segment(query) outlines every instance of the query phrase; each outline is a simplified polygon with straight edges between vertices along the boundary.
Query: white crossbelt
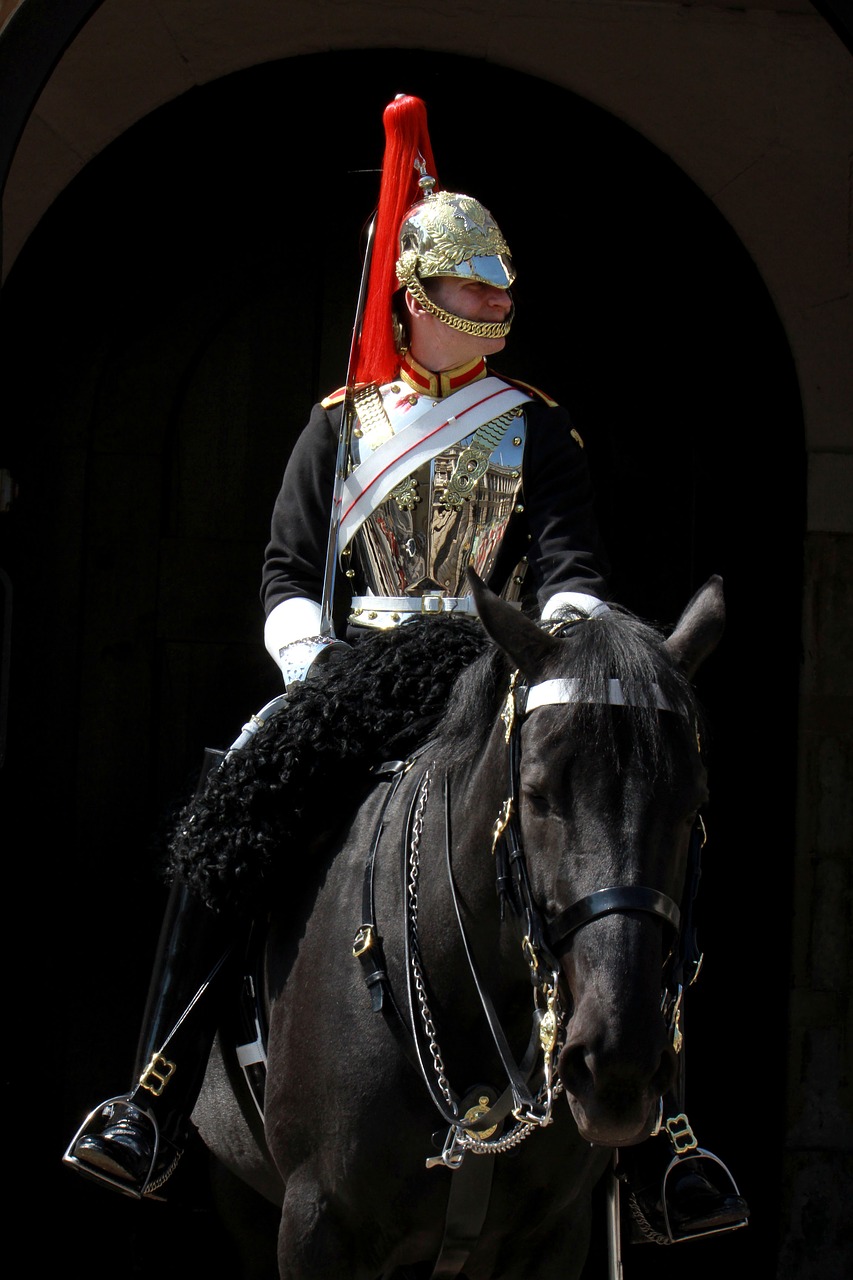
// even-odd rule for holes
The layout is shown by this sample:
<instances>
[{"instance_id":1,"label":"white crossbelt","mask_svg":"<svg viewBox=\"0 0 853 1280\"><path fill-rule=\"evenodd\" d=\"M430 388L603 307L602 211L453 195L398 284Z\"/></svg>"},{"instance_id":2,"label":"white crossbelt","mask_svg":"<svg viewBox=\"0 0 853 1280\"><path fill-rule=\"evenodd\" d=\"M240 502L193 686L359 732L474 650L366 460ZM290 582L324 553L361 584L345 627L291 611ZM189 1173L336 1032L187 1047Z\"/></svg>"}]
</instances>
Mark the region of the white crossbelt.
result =
<instances>
[{"instance_id":1,"label":"white crossbelt","mask_svg":"<svg viewBox=\"0 0 853 1280\"><path fill-rule=\"evenodd\" d=\"M363 523L397 485L424 463L456 444L486 423L531 399L529 395L495 377L487 377L470 384L437 403L410 425L405 427L378 447L371 455L358 465L344 483L340 510L339 549L343 550Z\"/></svg>"}]
</instances>

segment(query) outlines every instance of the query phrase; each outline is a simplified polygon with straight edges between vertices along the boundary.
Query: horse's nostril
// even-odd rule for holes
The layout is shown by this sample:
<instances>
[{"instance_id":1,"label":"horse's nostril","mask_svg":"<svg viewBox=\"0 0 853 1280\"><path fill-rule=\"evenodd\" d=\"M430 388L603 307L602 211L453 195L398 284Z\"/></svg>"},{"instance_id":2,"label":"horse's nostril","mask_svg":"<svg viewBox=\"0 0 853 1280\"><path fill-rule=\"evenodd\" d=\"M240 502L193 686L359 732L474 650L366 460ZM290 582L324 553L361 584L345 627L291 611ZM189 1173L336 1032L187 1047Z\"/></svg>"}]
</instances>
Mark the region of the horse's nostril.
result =
<instances>
[{"instance_id":1,"label":"horse's nostril","mask_svg":"<svg viewBox=\"0 0 853 1280\"><path fill-rule=\"evenodd\" d=\"M558 1071L564 1086L570 1093L580 1094L593 1086L593 1077L586 1060L586 1050L582 1045L566 1046L560 1057L558 1063Z\"/></svg>"}]
</instances>

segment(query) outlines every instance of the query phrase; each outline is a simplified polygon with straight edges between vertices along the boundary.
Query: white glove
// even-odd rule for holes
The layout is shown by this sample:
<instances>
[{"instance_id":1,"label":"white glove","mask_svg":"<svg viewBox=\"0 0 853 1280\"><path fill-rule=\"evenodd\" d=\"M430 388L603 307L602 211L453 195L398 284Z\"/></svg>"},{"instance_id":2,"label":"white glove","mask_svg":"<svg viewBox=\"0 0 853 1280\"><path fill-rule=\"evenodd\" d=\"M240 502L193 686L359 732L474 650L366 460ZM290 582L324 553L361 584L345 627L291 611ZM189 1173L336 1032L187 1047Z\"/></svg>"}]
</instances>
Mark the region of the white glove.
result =
<instances>
[{"instance_id":1,"label":"white glove","mask_svg":"<svg viewBox=\"0 0 853 1280\"><path fill-rule=\"evenodd\" d=\"M542 611L542 621L548 621L564 610L572 610L588 617L593 617L609 611L609 607L606 603L587 593L573 592L559 592L549 599Z\"/></svg>"},{"instance_id":2,"label":"white glove","mask_svg":"<svg viewBox=\"0 0 853 1280\"><path fill-rule=\"evenodd\" d=\"M304 680L315 661L321 666L335 653L350 648L345 642L319 634L321 613L320 605L312 600L300 597L283 601L272 610L266 621L264 632L265 647L281 670L286 688L296 681Z\"/></svg>"},{"instance_id":3,"label":"white glove","mask_svg":"<svg viewBox=\"0 0 853 1280\"><path fill-rule=\"evenodd\" d=\"M281 669L286 690L294 683L311 678L311 674L332 660L335 654L347 650L351 647L344 642L330 637L313 636L291 642L280 649L278 657L278 664Z\"/></svg>"}]
</instances>

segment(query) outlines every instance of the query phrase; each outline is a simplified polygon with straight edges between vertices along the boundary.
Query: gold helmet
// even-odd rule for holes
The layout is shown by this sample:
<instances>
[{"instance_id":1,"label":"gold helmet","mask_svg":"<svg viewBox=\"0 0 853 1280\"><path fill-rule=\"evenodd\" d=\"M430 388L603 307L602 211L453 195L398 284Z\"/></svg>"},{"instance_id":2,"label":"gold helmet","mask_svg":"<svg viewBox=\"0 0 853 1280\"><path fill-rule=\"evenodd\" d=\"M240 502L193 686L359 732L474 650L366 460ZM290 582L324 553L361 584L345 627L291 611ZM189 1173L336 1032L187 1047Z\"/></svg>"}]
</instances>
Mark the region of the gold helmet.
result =
<instances>
[{"instance_id":1,"label":"gold helmet","mask_svg":"<svg viewBox=\"0 0 853 1280\"><path fill-rule=\"evenodd\" d=\"M491 213L475 199L464 194L444 192L438 186L424 103L416 97L398 95L383 113L386 143L358 365L358 380L385 382L394 376L399 356L399 324L394 313L393 295L400 287L407 289L425 309L453 329L485 338L505 337L512 323L512 311L499 324L468 320L444 309L429 297L428 280L443 277L479 281L508 291L515 278L508 246Z\"/></svg>"},{"instance_id":2,"label":"gold helmet","mask_svg":"<svg viewBox=\"0 0 853 1280\"><path fill-rule=\"evenodd\" d=\"M494 217L478 200L460 193L428 191L424 198L409 210L400 229L400 256L396 265L397 279L426 309L452 328L484 337L505 337L511 327L512 311L503 322L489 323L467 320L450 313L431 301L421 282L428 278L445 277L476 281L502 289L509 289L516 277L508 246Z\"/></svg>"}]
</instances>

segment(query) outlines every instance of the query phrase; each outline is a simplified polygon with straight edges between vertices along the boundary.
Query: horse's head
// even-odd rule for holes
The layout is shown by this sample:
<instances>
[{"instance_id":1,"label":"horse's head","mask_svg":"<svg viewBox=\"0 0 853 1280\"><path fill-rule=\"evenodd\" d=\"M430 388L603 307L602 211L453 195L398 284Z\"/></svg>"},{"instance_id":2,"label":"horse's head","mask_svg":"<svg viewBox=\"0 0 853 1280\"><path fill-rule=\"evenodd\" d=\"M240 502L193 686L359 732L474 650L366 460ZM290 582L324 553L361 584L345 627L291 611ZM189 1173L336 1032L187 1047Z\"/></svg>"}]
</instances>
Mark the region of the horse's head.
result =
<instances>
[{"instance_id":1,"label":"horse's head","mask_svg":"<svg viewBox=\"0 0 853 1280\"><path fill-rule=\"evenodd\" d=\"M714 577L694 596L668 640L623 610L571 621L558 629L543 630L485 590L479 582L472 583L483 625L520 673L520 745L516 786L517 822L533 893L546 922L546 937L562 971L571 1010L558 1068L580 1133L586 1140L608 1146L627 1145L646 1136L660 1097L672 1082L675 1059L673 1029L662 1013L662 997L677 995L677 976L672 978L691 837L707 788L700 756L697 711L689 681L718 641L724 622L722 582Z\"/></svg>"}]
</instances>

